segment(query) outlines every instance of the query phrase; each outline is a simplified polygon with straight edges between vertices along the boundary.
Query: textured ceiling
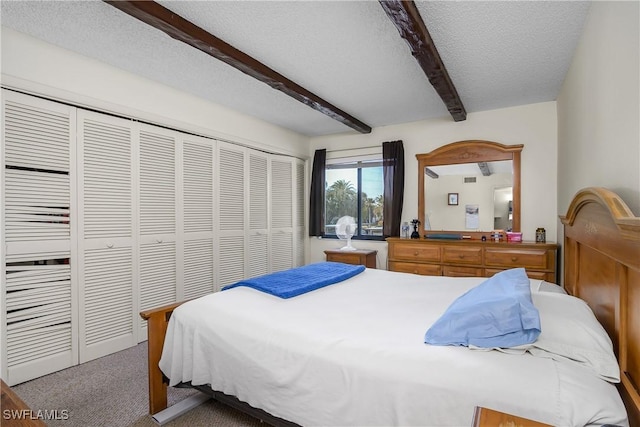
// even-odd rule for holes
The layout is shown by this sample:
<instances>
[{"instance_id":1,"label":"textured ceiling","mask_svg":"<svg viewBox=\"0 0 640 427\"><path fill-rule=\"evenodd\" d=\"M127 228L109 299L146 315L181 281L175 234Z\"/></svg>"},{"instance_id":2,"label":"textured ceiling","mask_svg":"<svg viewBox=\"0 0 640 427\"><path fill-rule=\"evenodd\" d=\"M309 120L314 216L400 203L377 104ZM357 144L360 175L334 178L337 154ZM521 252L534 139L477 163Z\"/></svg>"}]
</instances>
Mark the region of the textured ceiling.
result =
<instances>
[{"instance_id":1,"label":"textured ceiling","mask_svg":"<svg viewBox=\"0 0 640 427\"><path fill-rule=\"evenodd\" d=\"M372 127L402 123L431 118L452 119L396 29L376 1L159 1L162 5L257 59L290 79ZM1 24L51 43L306 135L312 136L355 131L217 60L180 42L100 1L17 1L1 0ZM567 71L589 9L589 2L517 1L425 1L417 5L468 113L525 104L555 100Z\"/></svg>"}]
</instances>

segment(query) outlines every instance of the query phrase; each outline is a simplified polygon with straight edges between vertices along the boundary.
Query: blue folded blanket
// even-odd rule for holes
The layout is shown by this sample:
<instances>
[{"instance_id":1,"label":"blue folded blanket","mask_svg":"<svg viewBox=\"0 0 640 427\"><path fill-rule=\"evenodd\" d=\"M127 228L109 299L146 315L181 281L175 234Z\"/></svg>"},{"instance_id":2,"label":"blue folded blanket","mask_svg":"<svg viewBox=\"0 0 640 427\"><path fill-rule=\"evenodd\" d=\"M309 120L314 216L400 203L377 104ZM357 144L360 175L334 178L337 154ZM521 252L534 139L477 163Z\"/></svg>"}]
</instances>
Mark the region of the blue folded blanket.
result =
<instances>
[{"instance_id":1,"label":"blue folded blanket","mask_svg":"<svg viewBox=\"0 0 640 427\"><path fill-rule=\"evenodd\" d=\"M245 286L283 298L289 298L345 280L354 276L364 271L365 267L361 265L352 265L334 262L321 262L265 275L249 279L246 279L233 284L225 286L222 290L226 290L240 286Z\"/></svg>"},{"instance_id":2,"label":"blue folded blanket","mask_svg":"<svg viewBox=\"0 0 640 427\"><path fill-rule=\"evenodd\" d=\"M456 299L445 312L429 329L425 335L425 343L436 345L471 345L487 348L507 348L535 342L541 331L539 312L532 302L529 279L524 268L515 268L498 273Z\"/></svg>"}]
</instances>

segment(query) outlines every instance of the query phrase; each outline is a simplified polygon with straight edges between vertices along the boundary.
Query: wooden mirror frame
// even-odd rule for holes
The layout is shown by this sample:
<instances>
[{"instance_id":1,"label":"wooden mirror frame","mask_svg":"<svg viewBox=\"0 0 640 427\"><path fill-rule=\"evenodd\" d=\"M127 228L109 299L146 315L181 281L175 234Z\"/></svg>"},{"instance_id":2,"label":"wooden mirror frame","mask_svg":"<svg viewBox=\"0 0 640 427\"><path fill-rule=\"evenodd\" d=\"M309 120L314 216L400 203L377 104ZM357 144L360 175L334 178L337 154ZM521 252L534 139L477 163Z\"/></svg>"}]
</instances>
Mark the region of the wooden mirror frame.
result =
<instances>
[{"instance_id":1,"label":"wooden mirror frame","mask_svg":"<svg viewBox=\"0 0 640 427\"><path fill-rule=\"evenodd\" d=\"M449 232L467 235L474 239L480 239L482 235L488 236L489 229L483 232L476 232L456 230L426 230L424 226L425 204L425 168L431 166L449 165L458 164L507 160L512 160L513 186L513 209L512 230L516 232L521 231L520 215L521 211L521 200L520 177L522 144L516 145L504 145L496 142L481 140L465 140L447 144L428 153L416 154L418 162L418 218L421 222L420 228L421 234L425 236L431 233L438 233Z\"/></svg>"}]
</instances>

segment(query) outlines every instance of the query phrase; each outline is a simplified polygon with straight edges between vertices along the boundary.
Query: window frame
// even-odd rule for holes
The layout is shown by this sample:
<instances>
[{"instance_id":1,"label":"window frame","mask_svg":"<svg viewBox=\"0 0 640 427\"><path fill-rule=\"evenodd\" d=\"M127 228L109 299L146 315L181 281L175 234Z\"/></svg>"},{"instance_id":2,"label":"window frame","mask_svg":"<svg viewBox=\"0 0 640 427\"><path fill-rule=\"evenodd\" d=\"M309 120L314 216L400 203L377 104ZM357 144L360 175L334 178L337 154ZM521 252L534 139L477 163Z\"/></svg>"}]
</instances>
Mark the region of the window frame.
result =
<instances>
[{"instance_id":1,"label":"window frame","mask_svg":"<svg viewBox=\"0 0 640 427\"><path fill-rule=\"evenodd\" d=\"M352 236L351 240L385 241L384 235L367 235L361 234L362 228L362 224L361 220L362 216L362 169L377 167L383 167L383 162L380 158L373 160L358 160L341 163L327 163L325 166L325 171L333 169L357 169L357 196L357 209L356 213L357 233ZM327 234L326 228L322 238L338 239L337 235L333 234ZM324 204L323 208L326 216L326 194L325 192ZM383 196L384 194L384 182L382 182L383 186ZM325 186L326 184L326 177L325 179Z\"/></svg>"}]
</instances>

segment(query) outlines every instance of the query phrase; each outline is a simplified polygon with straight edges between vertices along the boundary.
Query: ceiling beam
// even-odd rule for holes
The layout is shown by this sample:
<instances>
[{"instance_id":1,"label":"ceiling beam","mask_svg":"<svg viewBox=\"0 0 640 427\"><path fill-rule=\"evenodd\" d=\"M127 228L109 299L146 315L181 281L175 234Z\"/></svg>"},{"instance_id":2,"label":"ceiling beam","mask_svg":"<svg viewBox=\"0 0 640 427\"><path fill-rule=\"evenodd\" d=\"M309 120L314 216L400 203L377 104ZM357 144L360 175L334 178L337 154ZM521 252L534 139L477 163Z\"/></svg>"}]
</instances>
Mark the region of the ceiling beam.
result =
<instances>
[{"instance_id":1,"label":"ceiling beam","mask_svg":"<svg viewBox=\"0 0 640 427\"><path fill-rule=\"evenodd\" d=\"M423 70L430 82L441 98L455 121L462 121L466 119L466 111L451 79L422 18L414 2L410 0L378 0L382 7L401 35L407 42L413 55Z\"/></svg>"},{"instance_id":2,"label":"ceiling beam","mask_svg":"<svg viewBox=\"0 0 640 427\"><path fill-rule=\"evenodd\" d=\"M218 59L252 77L286 94L308 106L362 133L371 133L371 127L362 122L255 59L218 38L159 4L153 1L137 1L105 0L105 2L151 26L162 31L175 39L183 42L205 53Z\"/></svg>"},{"instance_id":3,"label":"ceiling beam","mask_svg":"<svg viewBox=\"0 0 640 427\"><path fill-rule=\"evenodd\" d=\"M425 174L431 178L436 179L440 178L439 177L439 175L431 169L429 167L425 167Z\"/></svg>"},{"instance_id":4,"label":"ceiling beam","mask_svg":"<svg viewBox=\"0 0 640 427\"><path fill-rule=\"evenodd\" d=\"M489 166L487 162L478 162L477 164L483 176L489 176L491 175L491 171Z\"/></svg>"}]
</instances>

